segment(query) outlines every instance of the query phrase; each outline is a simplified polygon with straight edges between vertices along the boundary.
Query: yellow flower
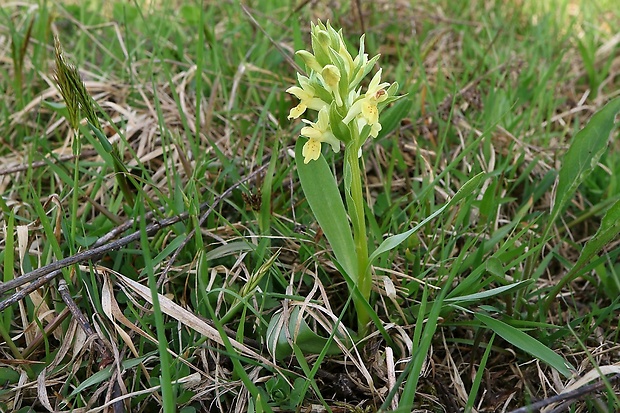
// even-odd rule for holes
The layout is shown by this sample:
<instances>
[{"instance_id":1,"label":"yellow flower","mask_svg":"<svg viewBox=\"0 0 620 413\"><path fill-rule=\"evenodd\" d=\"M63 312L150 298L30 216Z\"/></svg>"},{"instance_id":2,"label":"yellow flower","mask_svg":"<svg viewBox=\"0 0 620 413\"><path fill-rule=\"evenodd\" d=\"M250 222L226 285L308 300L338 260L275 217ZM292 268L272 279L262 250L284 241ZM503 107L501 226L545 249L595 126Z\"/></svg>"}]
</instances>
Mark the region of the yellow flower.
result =
<instances>
[{"instance_id":1,"label":"yellow flower","mask_svg":"<svg viewBox=\"0 0 620 413\"><path fill-rule=\"evenodd\" d=\"M365 123L371 126L378 124L379 111L377 107L378 103L385 101L388 97L387 93L385 89L390 83L380 83L382 69L379 69L369 84L368 89L364 96L353 103L342 122L347 124L353 119L361 114ZM378 131L375 126L375 133L379 132Z\"/></svg>"},{"instance_id":2,"label":"yellow flower","mask_svg":"<svg viewBox=\"0 0 620 413\"><path fill-rule=\"evenodd\" d=\"M330 128L329 123L329 118L328 107L324 106L318 113L318 119L316 123L303 119L303 121L309 125L302 128L301 135L308 137L309 139L303 147L302 153L306 164L311 160L316 160L319 158L321 151L321 143L324 142L330 144L334 152L340 152L340 141L335 137Z\"/></svg>"},{"instance_id":3,"label":"yellow flower","mask_svg":"<svg viewBox=\"0 0 620 413\"><path fill-rule=\"evenodd\" d=\"M307 109L319 110L328 104L316 96L314 88L310 83L310 79L302 75L298 74L298 80L301 87L295 86L289 88L285 91L294 95L301 101L297 106L290 110L288 119L295 119L302 115Z\"/></svg>"}]
</instances>

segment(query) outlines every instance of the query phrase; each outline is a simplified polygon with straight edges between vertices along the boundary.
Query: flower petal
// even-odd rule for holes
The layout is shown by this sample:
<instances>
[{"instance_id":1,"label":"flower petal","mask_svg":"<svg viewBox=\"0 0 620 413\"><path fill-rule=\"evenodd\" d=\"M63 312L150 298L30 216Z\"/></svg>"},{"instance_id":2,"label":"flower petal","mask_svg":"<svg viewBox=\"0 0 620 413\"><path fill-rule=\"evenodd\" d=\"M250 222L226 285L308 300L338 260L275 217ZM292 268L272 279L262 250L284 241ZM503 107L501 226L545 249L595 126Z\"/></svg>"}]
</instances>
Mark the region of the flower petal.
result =
<instances>
[{"instance_id":1,"label":"flower petal","mask_svg":"<svg viewBox=\"0 0 620 413\"><path fill-rule=\"evenodd\" d=\"M297 86L293 86L286 89L286 92L295 96L299 99L302 100L307 99L309 95L310 96L308 92L301 88Z\"/></svg>"},{"instance_id":2,"label":"flower petal","mask_svg":"<svg viewBox=\"0 0 620 413\"><path fill-rule=\"evenodd\" d=\"M327 103L317 97L316 97L304 102L309 109L320 111L322 108L327 106Z\"/></svg>"},{"instance_id":3,"label":"flower petal","mask_svg":"<svg viewBox=\"0 0 620 413\"><path fill-rule=\"evenodd\" d=\"M314 55L309 52L305 50L300 50L295 53L303 59L305 64L306 64L307 68L311 69L317 72L320 72L322 68L321 66L316 59Z\"/></svg>"},{"instance_id":4,"label":"flower petal","mask_svg":"<svg viewBox=\"0 0 620 413\"><path fill-rule=\"evenodd\" d=\"M369 99L364 99L364 100L361 106L361 110L362 114L367 121L368 125L373 125L378 122L378 109L376 105Z\"/></svg>"},{"instance_id":5,"label":"flower petal","mask_svg":"<svg viewBox=\"0 0 620 413\"><path fill-rule=\"evenodd\" d=\"M310 127L311 126L307 126L302 128L300 134L314 140L320 141L323 135L323 132L314 126Z\"/></svg>"},{"instance_id":6,"label":"flower petal","mask_svg":"<svg viewBox=\"0 0 620 413\"><path fill-rule=\"evenodd\" d=\"M378 122L371 126L370 136L371 136L374 138L376 138L381 130L382 128L381 124Z\"/></svg>"},{"instance_id":7,"label":"flower petal","mask_svg":"<svg viewBox=\"0 0 620 413\"><path fill-rule=\"evenodd\" d=\"M329 126L329 113L327 107L324 107L319 111L318 116L318 120L316 124L316 127L322 131L328 130Z\"/></svg>"},{"instance_id":8,"label":"flower petal","mask_svg":"<svg viewBox=\"0 0 620 413\"><path fill-rule=\"evenodd\" d=\"M382 69L380 68L376 74L373 77L368 87L368 90L367 94L369 93L374 94L378 88L380 80L381 80Z\"/></svg>"},{"instance_id":9,"label":"flower petal","mask_svg":"<svg viewBox=\"0 0 620 413\"><path fill-rule=\"evenodd\" d=\"M353 103L349 109L347 113L347 114L343 120L343 123L347 124L359 114L362 110L362 100L364 99L359 99Z\"/></svg>"},{"instance_id":10,"label":"flower petal","mask_svg":"<svg viewBox=\"0 0 620 413\"><path fill-rule=\"evenodd\" d=\"M307 164L311 160L316 160L319 158L321 150L321 143L314 139L310 139L304 145L302 149L302 154L304 157L304 163Z\"/></svg>"},{"instance_id":11,"label":"flower petal","mask_svg":"<svg viewBox=\"0 0 620 413\"><path fill-rule=\"evenodd\" d=\"M334 152L337 153L340 151L340 142L331 131L327 131L323 136L323 142L330 144Z\"/></svg>"},{"instance_id":12,"label":"flower petal","mask_svg":"<svg viewBox=\"0 0 620 413\"><path fill-rule=\"evenodd\" d=\"M334 65L328 65L323 68L321 74L326 84L331 90L337 89L339 80L340 80L341 76L339 69Z\"/></svg>"},{"instance_id":13,"label":"flower petal","mask_svg":"<svg viewBox=\"0 0 620 413\"><path fill-rule=\"evenodd\" d=\"M337 106L342 106L342 100L340 94L339 87L339 83L341 76L340 70L334 65L326 65L321 72L321 76L324 82L326 89L334 95L336 102Z\"/></svg>"},{"instance_id":14,"label":"flower petal","mask_svg":"<svg viewBox=\"0 0 620 413\"><path fill-rule=\"evenodd\" d=\"M308 108L302 103L300 103L300 104L290 110L290 112L287 118L290 119L295 119L302 115L306 110Z\"/></svg>"}]
</instances>

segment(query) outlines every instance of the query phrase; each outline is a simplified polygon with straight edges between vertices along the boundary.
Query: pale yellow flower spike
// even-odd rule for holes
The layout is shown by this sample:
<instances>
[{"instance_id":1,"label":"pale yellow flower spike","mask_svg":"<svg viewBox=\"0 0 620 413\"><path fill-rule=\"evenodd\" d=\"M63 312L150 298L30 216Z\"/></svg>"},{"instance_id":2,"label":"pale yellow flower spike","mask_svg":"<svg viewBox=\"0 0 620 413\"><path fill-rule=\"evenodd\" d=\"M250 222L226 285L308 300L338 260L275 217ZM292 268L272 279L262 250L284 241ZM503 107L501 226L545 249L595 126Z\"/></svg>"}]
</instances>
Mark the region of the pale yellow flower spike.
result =
<instances>
[{"instance_id":1,"label":"pale yellow flower spike","mask_svg":"<svg viewBox=\"0 0 620 413\"><path fill-rule=\"evenodd\" d=\"M378 122L372 125L371 124L371 129L369 135L375 138L377 137L382 128L381 124ZM367 124L365 119L363 118L358 118L357 120L358 130L361 132L364 127Z\"/></svg>"},{"instance_id":2,"label":"pale yellow flower spike","mask_svg":"<svg viewBox=\"0 0 620 413\"><path fill-rule=\"evenodd\" d=\"M347 144L356 137L364 141L370 136L376 139L382 128L379 119L379 112L386 103L398 99L391 96L393 89L397 89L399 85L381 82L382 69L377 70L364 93L359 85L362 80L371 70L378 59L379 54L369 59L365 51L364 43L365 35L360 36L360 46L357 56L353 57L347 49L342 31L337 31L330 26L329 21L326 25L319 21L317 24L311 23L312 41L312 52L302 50L295 52L304 62L309 73L308 77L298 74L298 86L289 87L286 91L299 99L300 103L289 111L288 119L298 119L310 109L318 112L316 123L306 119L301 120L306 124L301 130L301 134L309 139L303 146L302 154L306 164L321 157L321 143L329 143L335 153L340 151L340 140ZM340 122L358 129L358 134L347 133L347 128L343 128ZM359 149L364 142L355 142ZM333 130L339 131L338 138L334 135ZM330 120L337 123L330 126Z\"/></svg>"}]
</instances>

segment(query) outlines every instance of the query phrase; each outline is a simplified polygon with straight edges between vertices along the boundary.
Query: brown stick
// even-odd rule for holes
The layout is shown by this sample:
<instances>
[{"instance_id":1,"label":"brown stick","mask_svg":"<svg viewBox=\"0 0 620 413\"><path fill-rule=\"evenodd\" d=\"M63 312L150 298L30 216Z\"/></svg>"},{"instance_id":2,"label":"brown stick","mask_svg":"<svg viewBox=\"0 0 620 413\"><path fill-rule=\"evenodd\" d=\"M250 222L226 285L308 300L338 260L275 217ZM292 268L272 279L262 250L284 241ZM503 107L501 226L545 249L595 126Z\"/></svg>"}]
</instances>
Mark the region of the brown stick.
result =
<instances>
[{"instance_id":1,"label":"brown stick","mask_svg":"<svg viewBox=\"0 0 620 413\"><path fill-rule=\"evenodd\" d=\"M31 293L44 285L53 279L61 273L61 269L57 269L41 276L38 279L22 289L18 291L0 303L0 312L15 303L21 300ZM12 288L16 288L22 284L20 284ZM2 283L0 286L1 287L6 283Z\"/></svg>"},{"instance_id":2,"label":"brown stick","mask_svg":"<svg viewBox=\"0 0 620 413\"><path fill-rule=\"evenodd\" d=\"M620 379L620 373L618 373L606 380L602 380L592 384L583 386L575 390L565 393L560 394L541 400L530 405L519 408L508 413L534 413L540 411L540 409L554 403L571 400L579 399L589 394L602 389L606 386L608 381L610 383Z\"/></svg>"},{"instance_id":3,"label":"brown stick","mask_svg":"<svg viewBox=\"0 0 620 413\"><path fill-rule=\"evenodd\" d=\"M66 281L61 279L58 286L58 291L67 307L82 329L89 338L93 337L93 342L102 358L112 358L108 350L105 346L96 332L92 328L88 320L80 310L75 302L70 295Z\"/></svg>"},{"instance_id":4,"label":"brown stick","mask_svg":"<svg viewBox=\"0 0 620 413\"><path fill-rule=\"evenodd\" d=\"M22 276L0 284L0 295L6 292L54 272L58 275L61 269L77 263L89 261L95 261L101 258L104 254L121 248L132 242L140 239L140 231L135 232L122 238L99 247L87 250L57 261L36 269ZM186 212L176 216L158 221L150 224L146 228L147 235L151 235L163 228L174 224L186 218L190 215Z\"/></svg>"}]
</instances>

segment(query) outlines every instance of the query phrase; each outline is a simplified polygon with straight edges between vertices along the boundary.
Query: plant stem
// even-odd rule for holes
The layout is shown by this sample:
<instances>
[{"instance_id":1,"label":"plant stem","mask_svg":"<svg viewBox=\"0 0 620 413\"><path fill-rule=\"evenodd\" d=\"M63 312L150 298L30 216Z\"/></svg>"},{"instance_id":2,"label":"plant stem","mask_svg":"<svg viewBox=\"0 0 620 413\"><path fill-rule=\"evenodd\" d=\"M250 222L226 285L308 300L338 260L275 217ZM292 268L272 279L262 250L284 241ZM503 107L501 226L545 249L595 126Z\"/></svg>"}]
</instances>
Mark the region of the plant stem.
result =
<instances>
[{"instance_id":1,"label":"plant stem","mask_svg":"<svg viewBox=\"0 0 620 413\"><path fill-rule=\"evenodd\" d=\"M349 211L349 215L352 220L357 261L357 277L356 282L359 290L364 301L368 302L370 297L371 287L371 280L370 271L368 267L368 243L366 229L364 201L362 187L362 177L360 169L358 155L359 147L355 139L353 144L347 146L346 151L346 161L348 162L351 174L350 191L350 197L347 197L347 204ZM353 299L357 314L358 324L358 332L361 337L365 336L366 329L370 318L366 308L360 300L354 296Z\"/></svg>"}]
</instances>

